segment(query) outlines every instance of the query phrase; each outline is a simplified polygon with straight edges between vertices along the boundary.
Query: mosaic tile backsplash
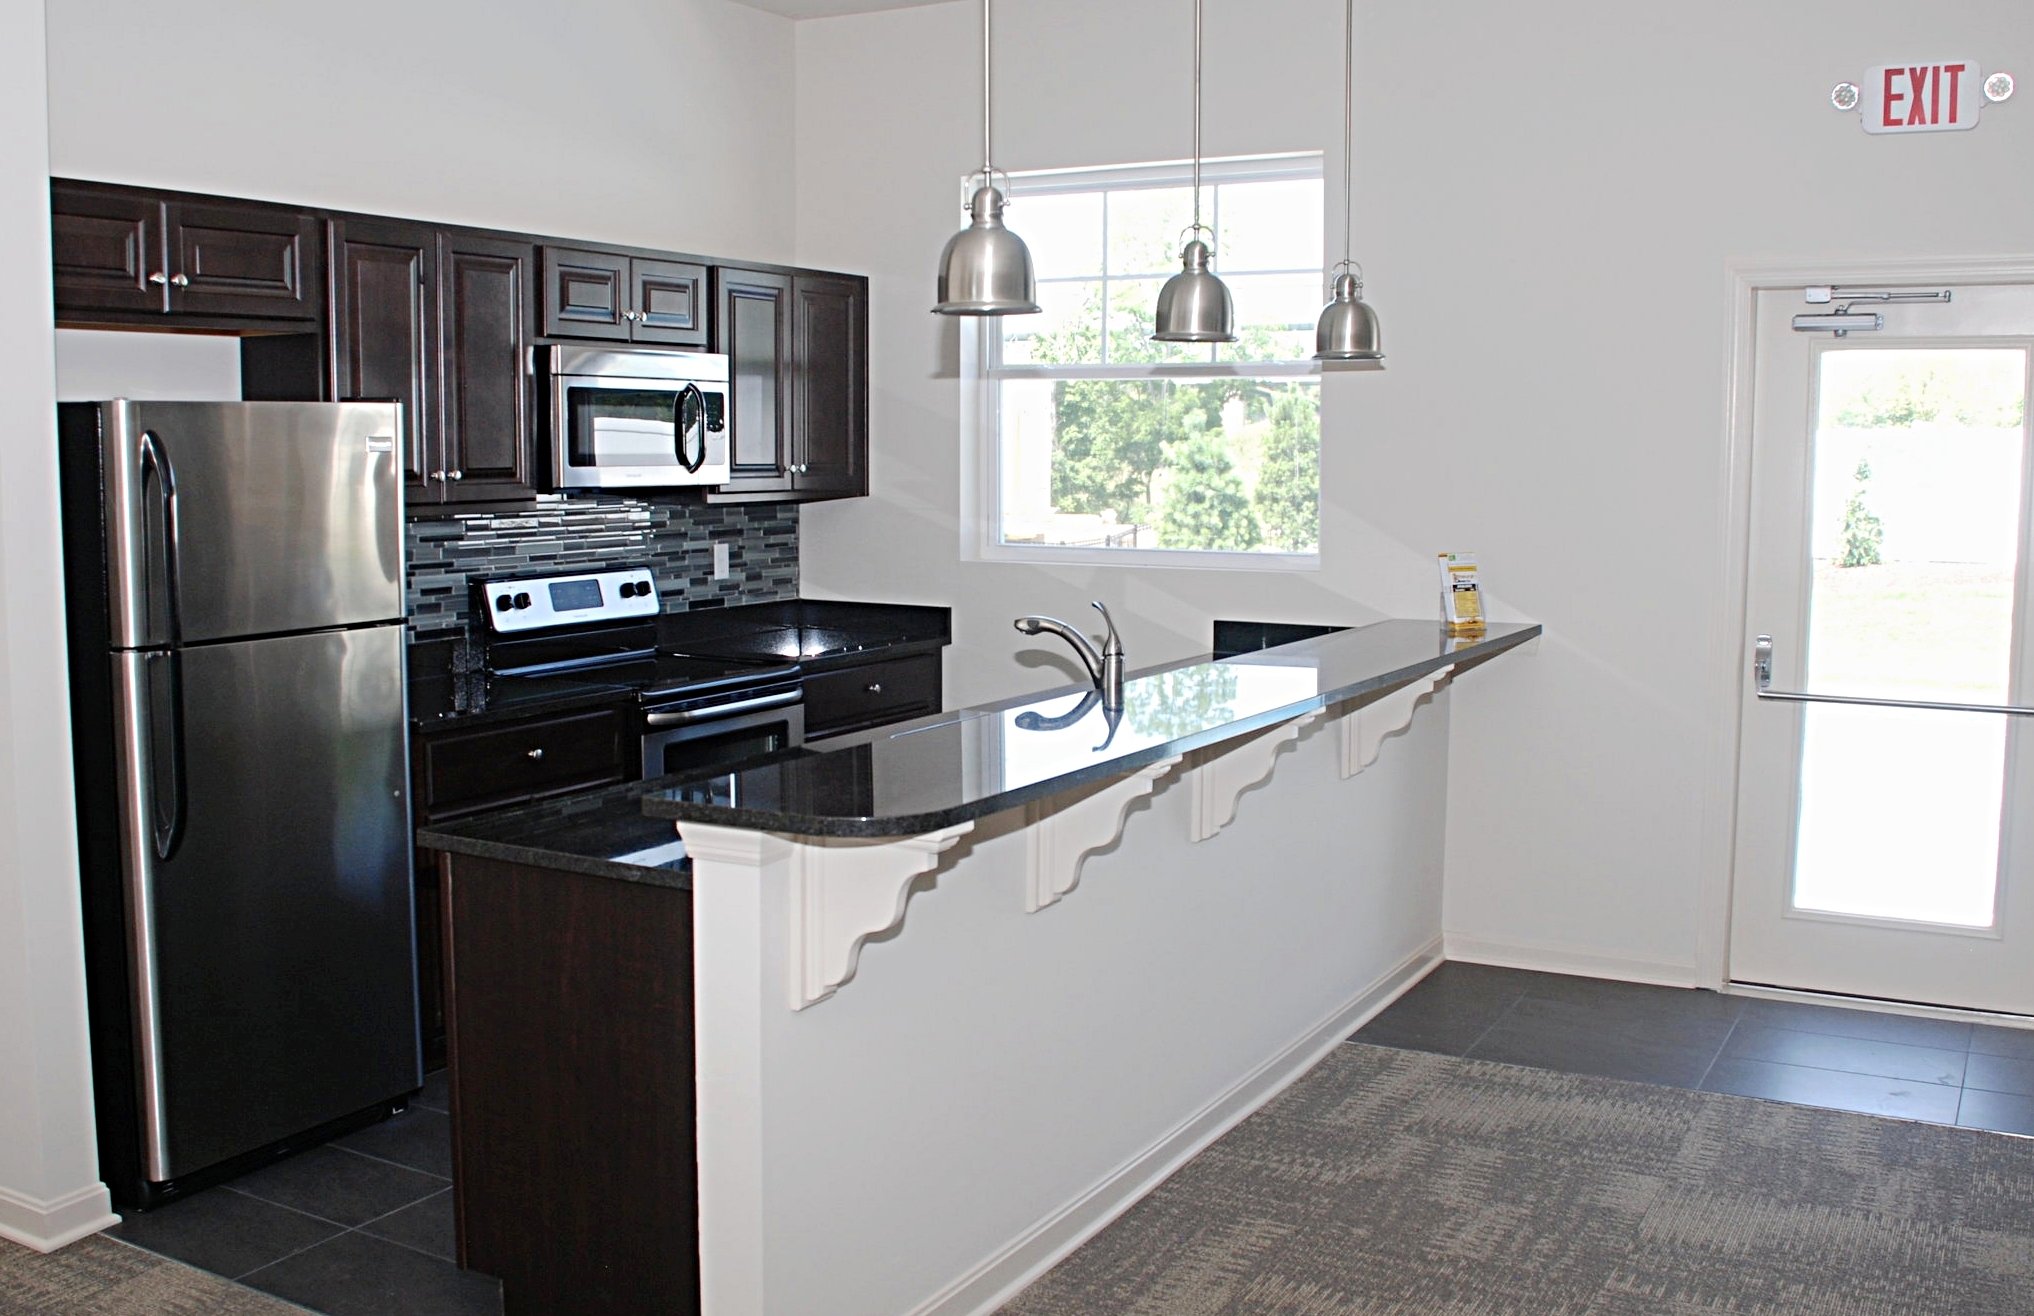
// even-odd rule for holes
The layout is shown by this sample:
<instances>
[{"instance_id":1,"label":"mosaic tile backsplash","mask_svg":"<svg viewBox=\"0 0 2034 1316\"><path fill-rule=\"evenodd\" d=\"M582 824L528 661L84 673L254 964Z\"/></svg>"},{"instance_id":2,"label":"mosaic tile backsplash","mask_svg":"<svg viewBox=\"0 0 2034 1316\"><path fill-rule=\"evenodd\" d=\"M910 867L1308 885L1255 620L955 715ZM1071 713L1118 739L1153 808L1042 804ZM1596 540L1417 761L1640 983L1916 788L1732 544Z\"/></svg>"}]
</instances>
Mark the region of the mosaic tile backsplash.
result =
<instances>
[{"instance_id":1,"label":"mosaic tile backsplash","mask_svg":"<svg viewBox=\"0 0 2034 1316\"><path fill-rule=\"evenodd\" d=\"M448 638L466 627L470 610L469 577L555 573L590 567L651 566L665 612L797 598L799 585L799 524L796 504L759 504L712 507L661 505L608 497L573 497L509 515L480 515L410 521L407 528L409 625L414 639ZM730 548L730 573L726 579L713 580L713 544L725 541Z\"/></svg>"}]
</instances>

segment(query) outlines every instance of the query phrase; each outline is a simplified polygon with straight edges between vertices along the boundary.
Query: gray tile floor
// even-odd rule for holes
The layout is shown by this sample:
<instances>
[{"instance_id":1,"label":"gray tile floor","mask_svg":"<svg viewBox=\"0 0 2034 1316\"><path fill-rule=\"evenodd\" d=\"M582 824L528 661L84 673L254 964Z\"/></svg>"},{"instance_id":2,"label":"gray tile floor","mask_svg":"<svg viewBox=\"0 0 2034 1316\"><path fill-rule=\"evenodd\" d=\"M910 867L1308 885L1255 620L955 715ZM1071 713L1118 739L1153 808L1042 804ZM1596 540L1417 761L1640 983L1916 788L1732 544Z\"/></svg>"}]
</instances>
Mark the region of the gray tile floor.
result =
<instances>
[{"instance_id":1,"label":"gray tile floor","mask_svg":"<svg viewBox=\"0 0 2034 1316\"><path fill-rule=\"evenodd\" d=\"M111 1233L131 1243L268 1292L328 1316L500 1316L501 1300L498 1282L455 1266L449 1118L442 1072L431 1077L422 1095L401 1115L152 1212L127 1215Z\"/></svg>"},{"instance_id":2,"label":"gray tile floor","mask_svg":"<svg viewBox=\"0 0 2034 1316\"><path fill-rule=\"evenodd\" d=\"M1448 962L1351 1038L1357 1041L1615 1078L2034 1136L2034 1031Z\"/></svg>"}]
</instances>

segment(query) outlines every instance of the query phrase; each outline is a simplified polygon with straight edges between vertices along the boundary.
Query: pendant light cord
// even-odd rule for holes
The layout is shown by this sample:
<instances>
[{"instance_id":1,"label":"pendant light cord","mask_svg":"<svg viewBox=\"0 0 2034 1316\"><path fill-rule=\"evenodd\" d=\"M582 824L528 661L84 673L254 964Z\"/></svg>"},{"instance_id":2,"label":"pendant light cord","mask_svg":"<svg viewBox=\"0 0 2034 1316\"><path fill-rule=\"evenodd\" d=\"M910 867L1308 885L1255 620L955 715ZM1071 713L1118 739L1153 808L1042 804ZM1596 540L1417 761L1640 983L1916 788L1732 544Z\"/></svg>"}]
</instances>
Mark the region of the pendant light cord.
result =
<instances>
[{"instance_id":1,"label":"pendant light cord","mask_svg":"<svg viewBox=\"0 0 2034 1316\"><path fill-rule=\"evenodd\" d=\"M1201 223L1201 158L1203 14L1203 0L1194 0L1193 40L1194 44L1193 105L1193 232L1205 231Z\"/></svg>"},{"instance_id":2,"label":"pendant light cord","mask_svg":"<svg viewBox=\"0 0 2034 1316\"><path fill-rule=\"evenodd\" d=\"M1345 51L1344 157L1345 208L1344 213L1344 256L1338 268L1353 265L1353 245L1352 234L1354 189L1353 174L1354 0L1345 0Z\"/></svg>"},{"instance_id":3,"label":"pendant light cord","mask_svg":"<svg viewBox=\"0 0 2034 1316\"><path fill-rule=\"evenodd\" d=\"M984 184L993 187L991 135L991 0L983 0L983 29L984 45L983 66L984 106L983 122L984 142Z\"/></svg>"}]
</instances>

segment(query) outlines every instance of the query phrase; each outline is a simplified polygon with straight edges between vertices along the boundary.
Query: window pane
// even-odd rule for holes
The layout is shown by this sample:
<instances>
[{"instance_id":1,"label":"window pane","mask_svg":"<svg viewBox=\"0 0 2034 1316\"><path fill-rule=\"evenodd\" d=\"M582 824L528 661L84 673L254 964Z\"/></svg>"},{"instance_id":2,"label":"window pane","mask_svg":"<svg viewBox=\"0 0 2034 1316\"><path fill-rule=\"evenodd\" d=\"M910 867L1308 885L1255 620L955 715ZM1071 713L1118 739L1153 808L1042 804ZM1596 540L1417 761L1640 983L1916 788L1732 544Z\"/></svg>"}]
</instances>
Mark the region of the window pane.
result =
<instances>
[{"instance_id":1,"label":"window pane","mask_svg":"<svg viewBox=\"0 0 2034 1316\"><path fill-rule=\"evenodd\" d=\"M1105 547L1308 552L1318 545L1318 384L1314 380L1159 380L1004 381L1001 386L1003 542Z\"/></svg>"},{"instance_id":2,"label":"window pane","mask_svg":"<svg viewBox=\"0 0 2034 1316\"><path fill-rule=\"evenodd\" d=\"M1057 195L1021 196L1010 200L1005 213L1005 224L1025 241L1033 258L1034 272L1040 280L1102 275L1102 195L1094 192Z\"/></svg>"},{"instance_id":3,"label":"window pane","mask_svg":"<svg viewBox=\"0 0 2034 1316\"><path fill-rule=\"evenodd\" d=\"M1101 329L1102 283L1098 281L1042 282L1037 285L1037 298L1042 309L1039 314L1001 317L1000 322L1004 335L1002 362L1009 365L1042 363L1065 364L1092 364L1101 362Z\"/></svg>"},{"instance_id":4,"label":"window pane","mask_svg":"<svg viewBox=\"0 0 2034 1316\"><path fill-rule=\"evenodd\" d=\"M1319 274L1309 273L1294 275L1225 275L1235 305L1237 342L1221 346L1219 360L1290 360L1307 358L1313 353L1315 326L1323 304Z\"/></svg>"},{"instance_id":5,"label":"window pane","mask_svg":"<svg viewBox=\"0 0 2034 1316\"><path fill-rule=\"evenodd\" d=\"M1169 275L1179 268L1179 252L1182 245L1181 231L1192 222L1192 188L1163 188L1109 192L1108 197L1108 271L1111 277L1130 275Z\"/></svg>"},{"instance_id":6,"label":"window pane","mask_svg":"<svg viewBox=\"0 0 2034 1316\"><path fill-rule=\"evenodd\" d=\"M1219 189L1220 244L1216 268L1224 273L1257 270L1318 270L1323 262L1323 181L1319 179L1223 184Z\"/></svg>"},{"instance_id":7,"label":"window pane","mask_svg":"<svg viewBox=\"0 0 2034 1316\"><path fill-rule=\"evenodd\" d=\"M1811 581L1806 684L1815 692L1972 703L2009 703L2013 613L2019 551L2026 354L2022 349L1861 349L1828 350L1821 355L1810 530ZM1793 898L1795 908L1980 927L1994 922L2007 729L2004 717L1939 711L1815 706L1806 709Z\"/></svg>"}]
</instances>

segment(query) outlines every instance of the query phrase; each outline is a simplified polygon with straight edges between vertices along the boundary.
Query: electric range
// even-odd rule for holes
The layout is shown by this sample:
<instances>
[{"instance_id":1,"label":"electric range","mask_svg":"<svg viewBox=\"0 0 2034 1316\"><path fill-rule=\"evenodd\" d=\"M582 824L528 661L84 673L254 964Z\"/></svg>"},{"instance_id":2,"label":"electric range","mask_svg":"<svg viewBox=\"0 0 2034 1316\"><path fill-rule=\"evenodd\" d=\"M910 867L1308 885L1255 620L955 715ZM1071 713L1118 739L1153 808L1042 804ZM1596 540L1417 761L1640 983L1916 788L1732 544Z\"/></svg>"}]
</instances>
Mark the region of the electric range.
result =
<instances>
[{"instance_id":1,"label":"electric range","mask_svg":"<svg viewBox=\"0 0 2034 1316\"><path fill-rule=\"evenodd\" d=\"M525 687L539 691L567 681L579 686L602 686L635 697L642 775L647 778L712 770L722 765L796 747L803 743L802 670L797 663L766 656L738 657L680 652L658 645L656 620L662 608L648 568L621 568L568 574L491 579L474 585L476 613L487 616L484 647L474 665L485 675L492 698L515 702Z\"/></svg>"}]
</instances>

